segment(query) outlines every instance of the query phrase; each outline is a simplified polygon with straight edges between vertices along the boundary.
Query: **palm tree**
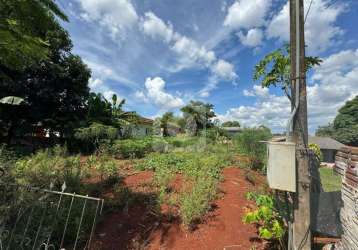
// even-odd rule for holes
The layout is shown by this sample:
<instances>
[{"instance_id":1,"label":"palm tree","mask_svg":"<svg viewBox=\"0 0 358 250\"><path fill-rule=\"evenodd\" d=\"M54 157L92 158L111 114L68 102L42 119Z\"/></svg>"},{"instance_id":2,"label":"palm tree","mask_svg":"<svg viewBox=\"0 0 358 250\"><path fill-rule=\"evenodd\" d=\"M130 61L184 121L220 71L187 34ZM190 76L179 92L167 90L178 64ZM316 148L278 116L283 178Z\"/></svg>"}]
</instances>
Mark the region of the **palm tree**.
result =
<instances>
[{"instance_id":1,"label":"palm tree","mask_svg":"<svg viewBox=\"0 0 358 250\"><path fill-rule=\"evenodd\" d=\"M209 103L204 103L200 101L189 101L191 102L180 110L184 113L184 117L187 122L192 121L195 123L193 134L197 135L199 130L203 129L212 125L210 119L216 116L213 110L213 105Z\"/></svg>"},{"instance_id":2,"label":"palm tree","mask_svg":"<svg viewBox=\"0 0 358 250\"><path fill-rule=\"evenodd\" d=\"M163 136L165 136L165 137L170 135L168 129L169 122L173 120L174 118L174 116L172 112L166 112L166 114L165 112L160 120L160 126L162 130L163 128Z\"/></svg>"}]
</instances>

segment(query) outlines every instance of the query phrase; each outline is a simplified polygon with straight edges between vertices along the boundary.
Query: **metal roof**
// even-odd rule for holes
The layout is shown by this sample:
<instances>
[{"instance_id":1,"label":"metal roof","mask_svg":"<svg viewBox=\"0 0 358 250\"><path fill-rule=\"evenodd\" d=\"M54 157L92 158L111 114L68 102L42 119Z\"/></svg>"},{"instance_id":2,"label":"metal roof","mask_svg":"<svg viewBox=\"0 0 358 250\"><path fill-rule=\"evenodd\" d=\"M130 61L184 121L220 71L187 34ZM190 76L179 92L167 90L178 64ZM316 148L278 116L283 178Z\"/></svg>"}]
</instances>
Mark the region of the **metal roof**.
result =
<instances>
[{"instance_id":1,"label":"metal roof","mask_svg":"<svg viewBox=\"0 0 358 250\"><path fill-rule=\"evenodd\" d=\"M309 136L308 139L308 141L311 145L311 143L316 144L322 149L332 149L337 150L345 146L345 145L329 137L310 136Z\"/></svg>"}]
</instances>

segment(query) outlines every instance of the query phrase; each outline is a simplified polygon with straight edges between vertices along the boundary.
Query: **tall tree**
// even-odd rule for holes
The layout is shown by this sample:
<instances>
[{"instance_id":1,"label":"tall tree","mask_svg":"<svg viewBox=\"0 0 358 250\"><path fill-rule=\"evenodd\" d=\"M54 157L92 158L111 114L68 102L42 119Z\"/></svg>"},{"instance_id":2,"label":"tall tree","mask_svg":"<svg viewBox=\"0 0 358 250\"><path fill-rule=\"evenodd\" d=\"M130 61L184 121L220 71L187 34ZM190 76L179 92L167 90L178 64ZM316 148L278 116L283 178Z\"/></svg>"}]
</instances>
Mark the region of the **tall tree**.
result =
<instances>
[{"instance_id":1,"label":"tall tree","mask_svg":"<svg viewBox=\"0 0 358 250\"><path fill-rule=\"evenodd\" d=\"M205 127L211 127L212 123L211 119L216 116L214 110L213 112L214 105L213 105L209 103L204 103L200 101L190 101L190 103L185 106L181 109L184 115L184 119L186 120L187 124L191 122L195 122L193 129L193 134L197 135L199 130L201 130Z\"/></svg>"},{"instance_id":2,"label":"tall tree","mask_svg":"<svg viewBox=\"0 0 358 250\"><path fill-rule=\"evenodd\" d=\"M0 0L0 35L1 39L0 46L0 77L6 77L6 70L9 69L22 70L38 61L46 58L50 52L49 43L46 38L47 31L52 29L53 25L57 23L56 18L59 18L64 21L68 21L66 16L56 4L54 0Z\"/></svg>"},{"instance_id":3,"label":"tall tree","mask_svg":"<svg viewBox=\"0 0 358 250\"><path fill-rule=\"evenodd\" d=\"M19 113L17 117L25 121L20 128L24 131L31 130L36 125L40 124L44 127L60 132L61 135L71 135L74 128L78 126L85 119L86 109L86 105L89 93L88 82L90 75L90 71L82 61L81 58L71 53L72 43L67 32L54 21L52 25L51 29L47 30L44 36L48 44L49 53L46 59L40 60L21 70L17 70L6 68L7 78L0 78L0 97L7 96L18 96L26 100L27 106L27 112Z\"/></svg>"},{"instance_id":4,"label":"tall tree","mask_svg":"<svg viewBox=\"0 0 358 250\"><path fill-rule=\"evenodd\" d=\"M358 95L353 100L347 101L343 107L339 109L338 113L334 120L333 124L329 124L328 126L319 127L316 132L316 135L325 136L331 136L337 140L345 144L353 146L358 146Z\"/></svg>"},{"instance_id":5,"label":"tall tree","mask_svg":"<svg viewBox=\"0 0 358 250\"><path fill-rule=\"evenodd\" d=\"M163 132L163 136L169 136L169 133L168 128L170 120L171 121L173 121L174 117L173 113L171 112L167 112L165 113L164 113L160 121L160 126Z\"/></svg>"},{"instance_id":6,"label":"tall tree","mask_svg":"<svg viewBox=\"0 0 358 250\"><path fill-rule=\"evenodd\" d=\"M288 45L284 46L266 55L255 67L253 77L254 81L261 81L262 87L277 86L281 87L287 97L291 100L289 92L291 85L290 75L291 71L290 66L290 50ZM320 64L323 61L317 57L305 57L305 70L306 72L315 66Z\"/></svg>"}]
</instances>

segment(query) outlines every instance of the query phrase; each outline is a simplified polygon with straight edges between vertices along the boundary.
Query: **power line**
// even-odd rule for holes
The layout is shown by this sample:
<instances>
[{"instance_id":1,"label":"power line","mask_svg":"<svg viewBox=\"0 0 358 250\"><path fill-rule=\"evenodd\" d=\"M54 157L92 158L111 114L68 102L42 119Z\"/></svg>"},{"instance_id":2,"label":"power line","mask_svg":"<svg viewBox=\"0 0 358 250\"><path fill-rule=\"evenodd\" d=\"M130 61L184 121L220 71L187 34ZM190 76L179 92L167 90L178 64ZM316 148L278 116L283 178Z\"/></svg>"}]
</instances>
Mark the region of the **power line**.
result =
<instances>
[{"instance_id":1,"label":"power line","mask_svg":"<svg viewBox=\"0 0 358 250\"><path fill-rule=\"evenodd\" d=\"M313 2L313 0L311 0L309 6L309 7L305 16L304 20L304 24L305 24L309 13Z\"/></svg>"}]
</instances>

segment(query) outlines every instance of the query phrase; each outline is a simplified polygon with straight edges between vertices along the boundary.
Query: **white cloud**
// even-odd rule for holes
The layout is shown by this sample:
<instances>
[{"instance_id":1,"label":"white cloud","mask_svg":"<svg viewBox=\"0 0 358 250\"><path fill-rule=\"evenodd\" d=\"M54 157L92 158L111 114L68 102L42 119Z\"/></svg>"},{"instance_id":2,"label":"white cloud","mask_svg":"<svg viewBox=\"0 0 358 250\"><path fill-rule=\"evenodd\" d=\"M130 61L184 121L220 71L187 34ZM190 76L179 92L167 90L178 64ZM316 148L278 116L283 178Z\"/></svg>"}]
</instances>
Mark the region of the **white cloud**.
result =
<instances>
[{"instance_id":1,"label":"white cloud","mask_svg":"<svg viewBox=\"0 0 358 250\"><path fill-rule=\"evenodd\" d=\"M355 97L358 93L358 49L342 51L331 55L323 59L323 63L315 69L312 77L313 83L307 87L308 116L309 133L313 133L318 126L327 124L334 119L339 108L343 106L346 101ZM257 97L257 102L251 106L240 106L229 110L224 114L218 117L223 121L237 119L241 121L244 126L258 126L262 124L270 127L275 131L284 131L290 111L290 103L286 97L269 94L269 90L258 85L254 85L252 90L243 90L244 96Z\"/></svg>"},{"instance_id":2,"label":"white cloud","mask_svg":"<svg viewBox=\"0 0 358 250\"><path fill-rule=\"evenodd\" d=\"M290 112L290 107L288 99L283 96L279 96L271 95L266 98L259 98L258 102L251 106L245 106L245 105L234 108L229 109L225 114L217 116L222 121L235 120L239 120L243 126L250 127L256 127L262 125L268 126L274 131L279 131L286 126L287 120L289 116Z\"/></svg>"},{"instance_id":3,"label":"white cloud","mask_svg":"<svg viewBox=\"0 0 358 250\"><path fill-rule=\"evenodd\" d=\"M132 26L137 22L138 16L135 9L130 0L78 0L81 5L83 12L80 14L83 19L90 22L96 22L110 31L110 33L113 39L124 36L126 29Z\"/></svg>"},{"instance_id":4,"label":"white cloud","mask_svg":"<svg viewBox=\"0 0 358 250\"><path fill-rule=\"evenodd\" d=\"M98 78L92 79L94 78L90 78L89 80L89 84L88 85L91 89L95 89L103 85L103 80L102 80Z\"/></svg>"},{"instance_id":5,"label":"white cloud","mask_svg":"<svg viewBox=\"0 0 358 250\"><path fill-rule=\"evenodd\" d=\"M144 33L152 37L152 38L156 38L158 37L166 41L166 42L170 42L172 39L174 33L173 30L172 26L170 23L166 24L152 12L147 12L142 20L141 25Z\"/></svg>"},{"instance_id":6,"label":"white cloud","mask_svg":"<svg viewBox=\"0 0 358 250\"><path fill-rule=\"evenodd\" d=\"M130 87L135 87L137 84L131 80L118 74L115 70L108 66L100 63L84 59L84 62L88 65L92 72L92 77L96 79L104 81L109 79L115 81L120 82L118 83L124 84Z\"/></svg>"},{"instance_id":7,"label":"white cloud","mask_svg":"<svg viewBox=\"0 0 358 250\"><path fill-rule=\"evenodd\" d=\"M224 22L224 26L227 26L233 29L239 29L243 28L248 29L255 27L259 27L264 25L266 15L270 8L271 4L271 0L240 0L235 2L228 8L228 12L225 18Z\"/></svg>"},{"instance_id":8,"label":"white cloud","mask_svg":"<svg viewBox=\"0 0 358 250\"><path fill-rule=\"evenodd\" d=\"M239 37L242 44L249 47L255 47L261 45L263 37L263 32L262 30L257 28L253 28L248 31L246 35L244 35L242 31L238 32L238 37Z\"/></svg>"},{"instance_id":9,"label":"white cloud","mask_svg":"<svg viewBox=\"0 0 358 250\"><path fill-rule=\"evenodd\" d=\"M226 61L219 59L214 65L212 68L213 72L222 78L228 80L233 80L237 78L237 75L234 70L234 66Z\"/></svg>"},{"instance_id":10,"label":"white cloud","mask_svg":"<svg viewBox=\"0 0 358 250\"><path fill-rule=\"evenodd\" d=\"M312 2L311 9L305 25L305 38L307 46L307 50L310 52L320 52L325 50L332 45L335 39L344 33L335 23L339 15L343 13L345 9L345 6L341 4L336 4L329 7L330 1L328 0L316 0ZM289 3L287 2L283 7L278 14L274 16L268 25L267 30L267 34L269 38L278 38L283 41L289 41ZM305 0L305 10L306 12L309 5L309 1Z\"/></svg>"},{"instance_id":11,"label":"white cloud","mask_svg":"<svg viewBox=\"0 0 358 250\"><path fill-rule=\"evenodd\" d=\"M262 97L269 97L269 89L265 87L263 87L259 85L254 85L252 89L253 90L249 90L245 89L243 92L244 96L248 96L255 97L253 96Z\"/></svg>"},{"instance_id":12,"label":"white cloud","mask_svg":"<svg viewBox=\"0 0 358 250\"><path fill-rule=\"evenodd\" d=\"M155 105L161 110L171 110L177 108L178 108L184 105L184 101L179 97L174 96L170 94L165 91L165 82L162 78L158 77L153 77L155 78L147 78L145 82L145 91L137 91L135 94L136 98L138 98L145 102L151 102Z\"/></svg>"},{"instance_id":13,"label":"white cloud","mask_svg":"<svg viewBox=\"0 0 358 250\"><path fill-rule=\"evenodd\" d=\"M145 34L153 38L158 38L167 43L172 51L178 56L177 61L177 65L171 71L179 71L185 68L197 67L208 68L212 74L210 82L205 86L200 95L208 96L211 90L215 88L217 84L220 80L229 81L235 81L238 76L237 75L234 70L234 66L230 63L222 59L217 58L214 51L208 50L203 46L199 45L196 41L184 35L175 32L171 24L170 23L166 23L158 17L153 12L147 12L141 22L141 26L144 33Z\"/></svg>"}]
</instances>

